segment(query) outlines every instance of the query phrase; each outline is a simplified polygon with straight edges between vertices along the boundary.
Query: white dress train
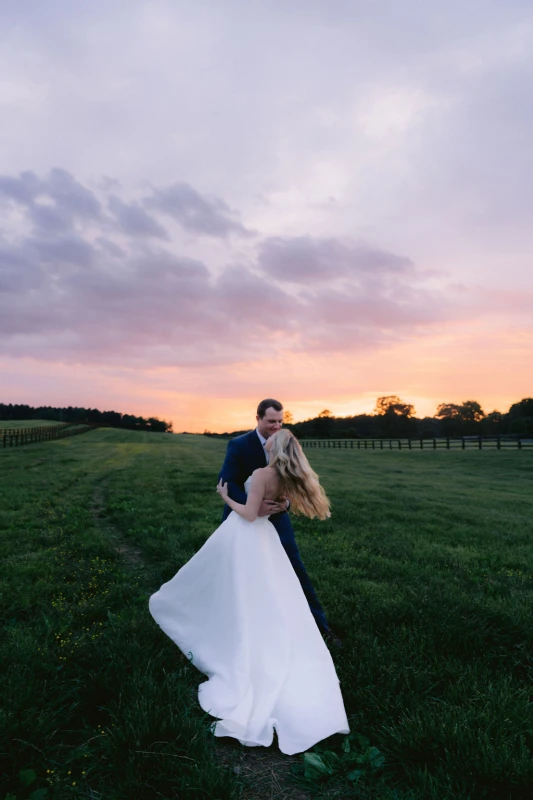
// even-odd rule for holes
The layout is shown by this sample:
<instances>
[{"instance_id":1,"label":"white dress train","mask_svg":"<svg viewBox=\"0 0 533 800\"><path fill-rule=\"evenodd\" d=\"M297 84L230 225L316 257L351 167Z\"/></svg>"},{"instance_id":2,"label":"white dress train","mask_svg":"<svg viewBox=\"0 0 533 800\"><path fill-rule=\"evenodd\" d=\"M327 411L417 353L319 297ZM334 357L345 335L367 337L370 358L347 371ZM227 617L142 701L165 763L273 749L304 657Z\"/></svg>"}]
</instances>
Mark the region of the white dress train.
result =
<instances>
[{"instance_id":1,"label":"white dress train","mask_svg":"<svg viewBox=\"0 0 533 800\"><path fill-rule=\"evenodd\" d=\"M280 541L276 530L268 518L258 518L252 523L232 512L187 564L149 600L149 609L155 621L208 680L199 686L199 702L202 709L218 719L213 728L215 736L230 736L249 746L270 746L275 728L281 752L290 755L304 751L334 733L348 734L349 728L338 680L331 657L313 617L298 579Z\"/></svg>"}]
</instances>

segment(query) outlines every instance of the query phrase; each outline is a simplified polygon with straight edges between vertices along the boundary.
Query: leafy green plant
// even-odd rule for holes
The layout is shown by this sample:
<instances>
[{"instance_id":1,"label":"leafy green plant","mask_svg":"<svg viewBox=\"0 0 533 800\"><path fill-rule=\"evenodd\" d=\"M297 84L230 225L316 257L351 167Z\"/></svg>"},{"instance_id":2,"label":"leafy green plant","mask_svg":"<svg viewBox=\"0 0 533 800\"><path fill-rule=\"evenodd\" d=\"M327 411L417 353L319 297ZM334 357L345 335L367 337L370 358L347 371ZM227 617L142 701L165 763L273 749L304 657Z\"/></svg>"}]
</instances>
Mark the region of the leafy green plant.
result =
<instances>
[{"instance_id":1,"label":"leafy green plant","mask_svg":"<svg viewBox=\"0 0 533 800\"><path fill-rule=\"evenodd\" d=\"M22 790L28 789L36 780L37 776L34 770L31 769L19 770L19 780ZM48 788L42 788L40 789L34 789L29 795L24 793L24 800L45 800L48 794ZM4 796L4 800L17 800L17 796L10 793Z\"/></svg>"},{"instance_id":2,"label":"leafy green plant","mask_svg":"<svg viewBox=\"0 0 533 800\"><path fill-rule=\"evenodd\" d=\"M384 767L385 757L377 747L370 745L370 740L358 733L352 733L344 739L340 754L330 750L323 750L321 746L315 747L313 751L304 753L303 758L303 777L310 782L319 782L334 778L346 777L350 781L355 782L364 781Z\"/></svg>"}]
</instances>

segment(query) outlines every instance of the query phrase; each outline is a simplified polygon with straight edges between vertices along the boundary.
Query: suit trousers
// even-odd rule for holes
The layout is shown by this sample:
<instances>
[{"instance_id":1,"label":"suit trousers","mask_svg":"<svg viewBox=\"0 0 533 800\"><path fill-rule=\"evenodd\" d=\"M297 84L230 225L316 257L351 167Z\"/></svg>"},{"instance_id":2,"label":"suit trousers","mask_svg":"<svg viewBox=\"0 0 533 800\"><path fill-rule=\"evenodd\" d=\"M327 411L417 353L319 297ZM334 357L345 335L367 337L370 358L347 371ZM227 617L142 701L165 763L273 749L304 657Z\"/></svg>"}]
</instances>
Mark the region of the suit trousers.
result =
<instances>
[{"instance_id":1,"label":"suit trousers","mask_svg":"<svg viewBox=\"0 0 533 800\"><path fill-rule=\"evenodd\" d=\"M282 544L294 570L299 580L313 616L321 633L326 634L329 630L329 626L326 619L325 613L321 605L301 558L290 519L287 513L270 516L270 520L276 529Z\"/></svg>"}]
</instances>

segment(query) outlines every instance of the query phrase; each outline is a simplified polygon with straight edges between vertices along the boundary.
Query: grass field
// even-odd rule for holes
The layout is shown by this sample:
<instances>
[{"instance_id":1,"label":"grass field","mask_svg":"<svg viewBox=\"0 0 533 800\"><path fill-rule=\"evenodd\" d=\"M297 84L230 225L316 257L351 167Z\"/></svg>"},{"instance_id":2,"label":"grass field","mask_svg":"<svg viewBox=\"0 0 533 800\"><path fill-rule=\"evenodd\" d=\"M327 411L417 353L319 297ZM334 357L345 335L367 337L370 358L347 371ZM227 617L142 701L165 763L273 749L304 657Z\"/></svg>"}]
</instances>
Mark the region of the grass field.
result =
<instances>
[{"instance_id":1,"label":"grass field","mask_svg":"<svg viewBox=\"0 0 533 800\"><path fill-rule=\"evenodd\" d=\"M247 749L210 737L209 722L196 705L196 687L201 678L152 622L147 610L147 596L192 556L218 524L222 507L214 489L226 443L205 437L175 436L104 429L67 439L0 451L0 518L1 598L5 620L0 641L4 696L1 721L3 782L0 797L111 800L171 798L365 798L369 800L470 800L498 798L528 800L533 796L533 633L533 453L523 452L375 452L311 451L307 453L332 499L333 517L324 523L294 519L302 555L331 623L346 643L334 656L352 729L386 757L371 761L366 741L352 736L352 754L342 751L343 736L326 743L336 757L320 755L331 775L303 774L303 756L287 758L274 749ZM348 777L356 756L363 767L357 782Z\"/></svg>"},{"instance_id":2,"label":"grass field","mask_svg":"<svg viewBox=\"0 0 533 800\"><path fill-rule=\"evenodd\" d=\"M25 428L42 427L52 425L57 425L62 424L55 421L47 420L36 420L14 420L8 421L4 420L0 420L0 429L10 429Z\"/></svg>"}]
</instances>

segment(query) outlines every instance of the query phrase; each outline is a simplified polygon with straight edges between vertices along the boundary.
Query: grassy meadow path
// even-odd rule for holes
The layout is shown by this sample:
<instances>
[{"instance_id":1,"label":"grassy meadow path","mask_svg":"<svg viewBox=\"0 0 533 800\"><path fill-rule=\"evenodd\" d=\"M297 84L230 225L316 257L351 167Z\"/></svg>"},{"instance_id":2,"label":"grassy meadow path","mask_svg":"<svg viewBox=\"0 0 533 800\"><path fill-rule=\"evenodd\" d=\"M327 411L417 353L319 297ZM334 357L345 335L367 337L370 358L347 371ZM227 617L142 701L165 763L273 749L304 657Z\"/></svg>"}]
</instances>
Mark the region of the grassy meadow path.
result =
<instances>
[{"instance_id":1,"label":"grassy meadow path","mask_svg":"<svg viewBox=\"0 0 533 800\"><path fill-rule=\"evenodd\" d=\"M191 557L220 522L221 504L214 490L226 443L200 436L175 436L101 429L79 437L0 451L0 593L4 623L0 640L3 693L0 798L47 800L88 797L92 800L161 799L360 798L364 800L529 800L533 795L533 630L533 455L526 452L307 452L332 499L333 517L324 523L294 519L302 555L331 623L346 645L334 655L352 728L386 756L383 764L369 761L365 740L352 738L352 754L342 752L342 736L326 745L337 755L329 774L303 774L303 756L287 758L274 749L245 749L209 735L209 720L198 708L195 695L201 676L154 624L146 609L149 595ZM361 774L357 781L350 778L355 756L360 756Z\"/></svg>"}]
</instances>

